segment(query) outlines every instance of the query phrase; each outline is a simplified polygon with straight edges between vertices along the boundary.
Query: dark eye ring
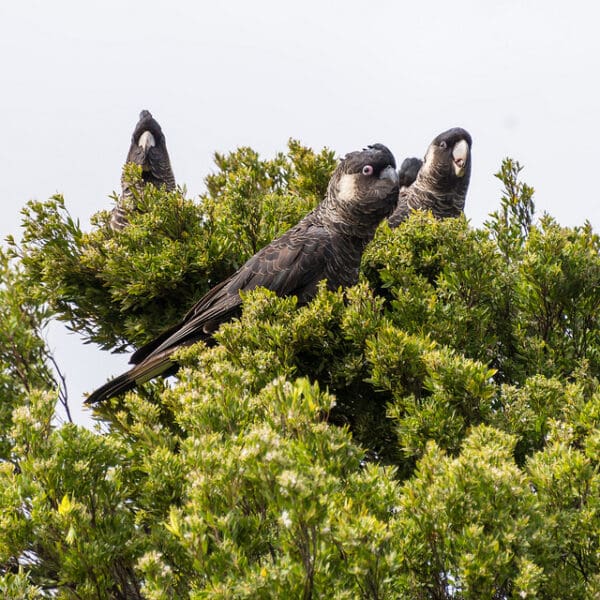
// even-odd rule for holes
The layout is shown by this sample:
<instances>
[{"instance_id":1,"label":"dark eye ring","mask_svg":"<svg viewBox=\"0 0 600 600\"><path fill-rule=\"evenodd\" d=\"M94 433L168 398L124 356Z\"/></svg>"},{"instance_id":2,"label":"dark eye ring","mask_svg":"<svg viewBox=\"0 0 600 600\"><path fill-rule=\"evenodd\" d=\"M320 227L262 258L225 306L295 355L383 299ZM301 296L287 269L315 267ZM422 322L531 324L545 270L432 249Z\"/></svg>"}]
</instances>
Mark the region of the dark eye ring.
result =
<instances>
[{"instance_id":1,"label":"dark eye ring","mask_svg":"<svg viewBox=\"0 0 600 600\"><path fill-rule=\"evenodd\" d=\"M439 148L445 149L447 147L447 143L445 141L441 141L439 145L441 147Z\"/></svg>"},{"instance_id":2,"label":"dark eye ring","mask_svg":"<svg viewBox=\"0 0 600 600\"><path fill-rule=\"evenodd\" d=\"M373 174L374 170L372 166L370 165L365 165L362 170L363 175L369 176Z\"/></svg>"}]
</instances>

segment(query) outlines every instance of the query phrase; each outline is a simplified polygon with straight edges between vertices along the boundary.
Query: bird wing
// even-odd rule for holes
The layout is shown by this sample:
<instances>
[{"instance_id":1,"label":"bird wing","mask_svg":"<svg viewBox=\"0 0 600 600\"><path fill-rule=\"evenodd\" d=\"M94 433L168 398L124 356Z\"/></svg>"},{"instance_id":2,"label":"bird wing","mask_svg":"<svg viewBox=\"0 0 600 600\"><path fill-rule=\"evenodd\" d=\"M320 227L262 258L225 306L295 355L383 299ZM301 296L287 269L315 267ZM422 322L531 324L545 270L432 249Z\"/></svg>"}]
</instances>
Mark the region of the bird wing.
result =
<instances>
[{"instance_id":1,"label":"bird wing","mask_svg":"<svg viewBox=\"0 0 600 600\"><path fill-rule=\"evenodd\" d=\"M213 288L195 304L182 321L135 352L129 362L137 364L158 353L210 337L220 324L237 314L241 305L240 290L247 291L260 287L268 288L281 296L296 295L301 303L305 302L313 295L319 281L325 277L325 266L332 251L331 236L324 227L312 222L308 217L281 237L272 242L247 261L235 274Z\"/></svg>"}]
</instances>

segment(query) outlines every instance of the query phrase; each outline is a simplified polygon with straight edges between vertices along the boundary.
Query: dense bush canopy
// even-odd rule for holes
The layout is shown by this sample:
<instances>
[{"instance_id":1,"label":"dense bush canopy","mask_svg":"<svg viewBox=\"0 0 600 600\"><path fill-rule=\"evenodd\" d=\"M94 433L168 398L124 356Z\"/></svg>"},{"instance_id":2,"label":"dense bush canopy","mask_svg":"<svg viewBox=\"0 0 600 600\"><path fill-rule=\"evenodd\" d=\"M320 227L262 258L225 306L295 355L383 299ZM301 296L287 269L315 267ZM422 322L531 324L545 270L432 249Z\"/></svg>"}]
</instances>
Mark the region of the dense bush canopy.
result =
<instances>
[{"instance_id":1,"label":"dense bush canopy","mask_svg":"<svg viewBox=\"0 0 600 600\"><path fill-rule=\"evenodd\" d=\"M600 596L600 425L600 241L589 224L567 229L548 216L533 220L533 190L519 181L519 165L507 159L498 175L505 187L498 209L484 226L474 229L465 218L438 221L418 213L393 231L384 223L365 254L360 284L348 290L321 291L307 307L260 289L246 295L242 317L222 327L212 348L199 344L181 353L182 368L170 385L158 380L99 409L97 431L52 420L61 387L55 383L40 331L52 315L89 340L120 351L142 344L176 321L194 300L309 211L322 196L335 160L330 150L315 153L291 140L287 152L265 161L249 148L216 157L217 172L207 177L207 193L197 201L187 200L184 188L168 193L147 187L137 200L142 209L119 235L107 227L108 211L97 214L92 232L84 234L60 196L26 205L22 240L11 242L12 260L2 255L0 383L0 590L5 598L454 598L590 598Z\"/></svg>"}]
</instances>

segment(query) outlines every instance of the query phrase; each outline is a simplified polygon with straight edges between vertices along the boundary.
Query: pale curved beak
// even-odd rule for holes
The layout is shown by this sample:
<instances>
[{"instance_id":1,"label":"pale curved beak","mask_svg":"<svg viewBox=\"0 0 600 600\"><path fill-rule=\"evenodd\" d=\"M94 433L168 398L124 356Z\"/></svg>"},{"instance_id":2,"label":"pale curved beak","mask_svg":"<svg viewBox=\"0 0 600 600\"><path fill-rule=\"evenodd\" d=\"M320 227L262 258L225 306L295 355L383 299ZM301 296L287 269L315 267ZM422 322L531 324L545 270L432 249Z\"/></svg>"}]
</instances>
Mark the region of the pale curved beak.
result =
<instances>
[{"instance_id":1,"label":"pale curved beak","mask_svg":"<svg viewBox=\"0 0 600 600\"><path fill-rule=\"evenodd\" d=\"M469 146L466 140L461 140L455 144L452 151L452 155L453 159L455 175L458 177L463 177L466 170L466 166L469 155Z\"/></svg>"},{"instance_id":2,"label":"pale curved beak","mask_svg":"<svg viewBox=\"0 0 600 600\"><path fill-rule=\"evenodd\" d=\"M379 179L388 179L397 185L399 178L398 173L395 168L390 165L381 171Z\"/></svg>"}]
</instances>

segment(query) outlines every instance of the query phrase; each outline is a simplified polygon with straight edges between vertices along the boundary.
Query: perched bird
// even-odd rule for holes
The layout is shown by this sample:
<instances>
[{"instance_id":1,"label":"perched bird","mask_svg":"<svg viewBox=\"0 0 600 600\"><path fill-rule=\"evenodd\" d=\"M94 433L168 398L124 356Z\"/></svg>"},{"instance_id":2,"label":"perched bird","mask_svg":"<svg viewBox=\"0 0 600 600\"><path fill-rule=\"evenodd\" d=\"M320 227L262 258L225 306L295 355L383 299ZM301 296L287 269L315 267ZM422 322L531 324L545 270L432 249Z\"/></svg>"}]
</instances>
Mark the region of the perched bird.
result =
<instances>
[{"instance_id":1,"label":"perched bird","mask_svg":"<svg viewBox=\"0 0 600 600\"><path fill-rule=\"evenodd\" d=\"M459 216L463 212L471 171L471 150L472 140L470 135L465 129L453 128L438 135L429 146L422 165L413 183L408 187L400 188L397 208L388 220L390 227L396 227L407 218L411 210L430 210L437 219Z\"/></svg>"},{"instance_id":2,"label":"perched bird","mask_svg":"<svg viewBox=\"0 0 600 600\"><path fill-rule=\"evenodd\" d=\"M399 170L399 185L401 190L404 187L409 187L416 179L419 171L423 165L423 161L415 157L407 158L403 161Z\"/></svg>"},{"instance_id":3,"label":"perched bird","mask_svg":"<svg viewBox=\"0 0 600 600\"><path fill-rule=\"evenodd\" d=\"M151 183L157 188L162 186L169 191L175 189L175 180L170 163L169 156L167 151L165 137L158 123L147 110L142 110L139 119L132 136L131 145L126 160L126 164L131 163L141 166L142 170L142 179L144 184ZM118 203L111 213L110 225L113 230L119 231L128 223L127 214L135 209L133 196L128 183L123 175L121 179L122 192Z\"/></svg>"},{"instance_id":4,"label":"perched bird","mask_svg":"<svg viewBox=\"0 0 600 600\"><path fill-rule=\"evenodd\" d=\"M324 279L331 290L357 283L360 261L364 248L373 237L378 224L393 212L398 198L398 178L394 157L387 147L376 143L364 150L350 153L339 163L330 180L324 200L294 227L259 251L231 276L213 288L193 306L183 320L135 352L130 360L135 366L93 392L87 399L87 403L99 402L121 393L160 374L169 375L178 369L172 355L176 350L202 340L209 342L220 324L240 314L241 305L240 290L248 291L261 286L276 292L280 296L296 295L300 304L306 304L315 296L319 282Z\"/></svg>"}]
</instances>

